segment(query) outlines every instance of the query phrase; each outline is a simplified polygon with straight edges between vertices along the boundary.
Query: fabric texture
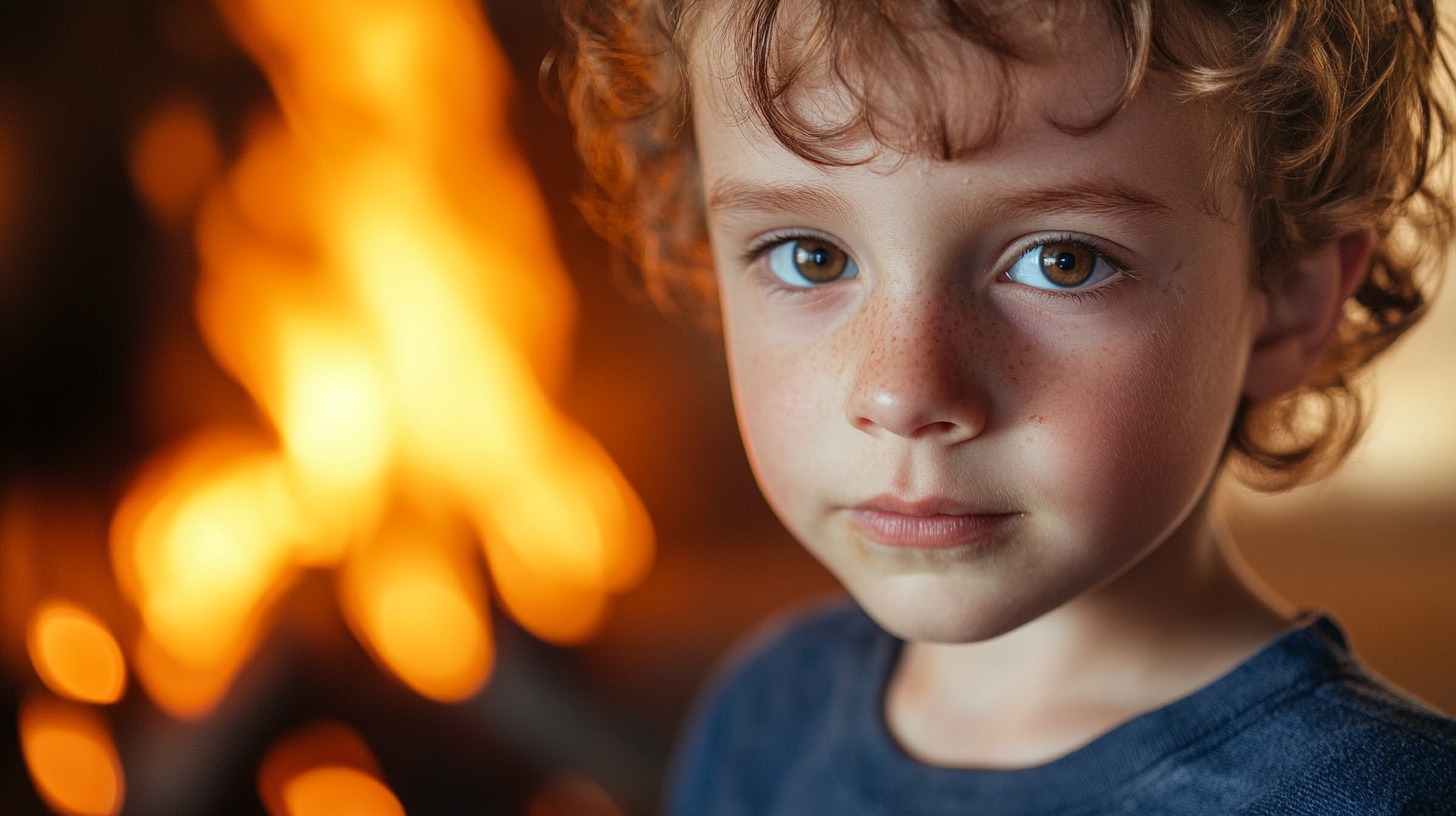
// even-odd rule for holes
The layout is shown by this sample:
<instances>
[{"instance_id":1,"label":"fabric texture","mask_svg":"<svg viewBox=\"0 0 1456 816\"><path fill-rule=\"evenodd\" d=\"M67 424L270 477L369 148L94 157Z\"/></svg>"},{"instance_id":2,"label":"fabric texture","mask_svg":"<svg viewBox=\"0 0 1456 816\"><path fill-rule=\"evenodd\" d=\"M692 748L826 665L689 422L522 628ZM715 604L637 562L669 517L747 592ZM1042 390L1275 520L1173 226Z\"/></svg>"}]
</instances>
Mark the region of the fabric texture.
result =
<instances>
[{"instance_id":1,"label":"fabric texture","mask_svg":"<svg viewBox=\"0 0 1456 816\"><path fill-rule=\"evenodd\" d=\"M1004 771L952 769L924 765L905 754L889 734L881 714L885 689L901 644L852 605L839 603L778 627L735 661L707 699L679 755L666 807L669 816L862 816L968 814L979 816L1083 816L1111 814L1307 814L1342 816L1456 814L1456 721L1430 711L1387 687L1354 660L1341 629L1326 616L1313 616L1213 683L1171 704L1128 721L1061 759L1033 768Z\"/></svg>"}]
</instances>

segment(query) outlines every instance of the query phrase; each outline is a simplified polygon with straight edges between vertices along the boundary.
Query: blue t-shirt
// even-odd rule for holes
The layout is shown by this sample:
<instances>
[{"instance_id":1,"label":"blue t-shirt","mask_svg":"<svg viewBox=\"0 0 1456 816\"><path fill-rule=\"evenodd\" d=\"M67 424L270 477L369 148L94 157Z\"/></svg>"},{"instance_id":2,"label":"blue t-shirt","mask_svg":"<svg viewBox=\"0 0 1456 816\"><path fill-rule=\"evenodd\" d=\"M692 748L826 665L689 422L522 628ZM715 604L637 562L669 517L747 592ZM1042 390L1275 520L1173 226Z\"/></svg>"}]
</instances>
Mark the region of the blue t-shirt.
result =
<instances>
[{"instance_id":1,"label":"blue t-shirt","mask_svg":"<svg viewBox=\"0 0 1456 816\"><path fill-rule=\"evenodd\" d=\"M923 764L908 756L895 742L882 719L884 693L901 644L853 606L838 605L796 620L738 660L707 701L680 753L666 811L673 816L964 816L1083 816L1113 814L1308 814L1327 816L1386 814L1456 814L1456 723L1401 696L1373 677L1352 657L1342 632L1328 617L1316 617L1284 635L1217 681L1183 699L1128 721L1066 756L1041 766L1014 770L950 769Z\"/></svg>"}]
</instances>

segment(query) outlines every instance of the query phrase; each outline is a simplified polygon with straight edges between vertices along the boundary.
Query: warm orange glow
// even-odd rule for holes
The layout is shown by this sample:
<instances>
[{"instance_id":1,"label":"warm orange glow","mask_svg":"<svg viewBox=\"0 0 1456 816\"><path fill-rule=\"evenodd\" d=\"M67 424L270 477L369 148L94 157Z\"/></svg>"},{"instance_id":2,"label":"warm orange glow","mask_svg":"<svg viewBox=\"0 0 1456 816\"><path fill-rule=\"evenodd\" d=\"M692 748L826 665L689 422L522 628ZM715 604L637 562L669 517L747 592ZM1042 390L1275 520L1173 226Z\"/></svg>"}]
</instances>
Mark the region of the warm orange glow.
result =
<instances>
[{"instance_id":1,"label":"warm orange glow","mask_svg":"<svg viewBox=\"0 0 1456 816\"><path fill-rule=\"evenodd\" d=\"M374 778L352 768L338 767L323 767L308 771L292 779L283 788L283 798L288 816L333 816L338 813L353 816L404 816L404 809L388 787Z\"/></svg>"},{"instance_id":2,"label":"warm orange glow","mask_svg":"<svg viewBox=\"0 0 1456 816\"><path fill-rule=\"evenodd\" d=\"M137 605L146 628L143 647L137 653L139 676L156 701L178 715L203 714L226 688L226 680L253 646L270 598L280 591L293 568L291 544L298 532L282 460L239 434L216 433L200 436L156 459L134 484L113 522L113 554L118 580ZM199 695L201 688L210 689L211 695ZM174 665L178 672L158 671ZM178 682L168 683L167 676L176 675Z\"/></svg>"},{"instance_id":3,"label":"warm orange glow","mask_svg":"<svg viewBox=\"0 0 1456 816\"><path fill-rule=\"evenodd\" d=\"M595 631L605 610L605 593L590 586L573 583L540 571L519 557L514 548L509 546L487 547L488 562L499 589L501 603L517 620L528 623L532 631L549 640L565 643L578 642Z\"/></svg>"},{"instance_id":4,"label":"warm orange glow","mask_svg":"<svg viewBox=\"0 0 1456 816\"><path fill-rule=\"evenodd\" d=\"M260 797L271 816L331 816L338 813L356 816L402 816L404 810L392 792L379 778L377 765L371 751L361 738L347 726L332 722L322 722L301 729L279 741L269 752L259 770L258 784Z\"/></svg>"},{"instance_id":5,"label":"warm orange glow","mask_svg":"<svg viewBox=\"0 0 1456 816\"><path fill-rule=\"evenodd\" d=\"M139 685L159 707L178 717L196 719L207 715L228 690L236 673L248 655L244 649L238 649L219 662L209 665L199 665L179 658L149 635L143 634L133 649L133 665Z\"/></svg>"},{"instance_id":6,"label":"warm orange glow","mask_svg":"<svg viewBox=\"0 0 1456 816\"><path fill-rule=\"evenodd\" d=\"M107 704L119 700L125 689L127 672L121 649L107 626L94 614L76 605L61 600L51 600L42 604L32 615L27 635L27 644L32 663L43 682L55 693L81 702Z\"/></svg>"},{"instance_id":7,"label":"warm orange glow","mask_svg":"<svg viewBox=\"0 0 1456 816\"><path fill-rule=\"evenodd\" d=\"M443 530L391 521L368 547L353 556L344 571L344 606L349 621L378 660L420 694L442 701L458 701L477 691L491 667L493 649L483 604L483 591L478 576L458 550L453 558Z\"/></svg>"},{"instance_id":8,"label":"warm orange glow","mask_svg":"<svg viewBox=\"0 0 1456 816\"><path fill-rule=\"evenodd\" d=\"M351 768L315 768L295 777L282 787L282 798L287 816L331 816L345 812L350 816L405 816L405 810L386 785L375 778Z\"/></svg>"},{"instance_id":9,"label":"warm orange glow","mask_svg":"<svg viewBox=\"0 0 1456 816\"><path fill-rule=\"evenodd\" d=\"M58 813L80 816L109 816L121 810L124 787L122 770L107 726L93 710L42 697L32 697L23 703L19 715L21 748L32 781L45 803Z\"/></svg>"},{"instance_id":10,"label":"warm orange glow","mask_svg":"<svg viewBox=\"0 0 1456 816\"><path fill-rule=\"evenodd\" d=\"M418 693L456 701L478 690L494 660L485 587L473 541L482 545L504 608L541 637L568 643L590 636L604 615L608 595L637 581L650 562L651 530L641 504L600 446L559 412L550 396L565 371L572 304L539 193L510 139L505 103L512 81L475 5L463 0L238 0L221 5L234 31L259 61L282 107L249 123L236 163L219 174L198 207L199 320L208 348L255 401L266 427L255 439L208 431L147 466L118 513L112 540L117 575L145 623L135 663L142 687L173 713L204 713L255 645L273 600L302 568L338 568L345 617L376 660ZM139 137L132 162L139 187L156 208L167 209L206 162L166 162L172 152L208 144L205 124L180 107L156 115Z\"/></svg>"},{"instance_id":11,"label":"warm orange glow","mask_svg":"<svg viewBox=\"0 0 1456 816\"><path fill-rule=\"evenodd\" d=\"M205 112L196 105L178 102L162 108L145 121L134 140L129 157L129 166L133 182L142 198L164 222L177 224L182 223L206 186L215 178L221 167L220 151Z\"/></svg>"}]
</instances>

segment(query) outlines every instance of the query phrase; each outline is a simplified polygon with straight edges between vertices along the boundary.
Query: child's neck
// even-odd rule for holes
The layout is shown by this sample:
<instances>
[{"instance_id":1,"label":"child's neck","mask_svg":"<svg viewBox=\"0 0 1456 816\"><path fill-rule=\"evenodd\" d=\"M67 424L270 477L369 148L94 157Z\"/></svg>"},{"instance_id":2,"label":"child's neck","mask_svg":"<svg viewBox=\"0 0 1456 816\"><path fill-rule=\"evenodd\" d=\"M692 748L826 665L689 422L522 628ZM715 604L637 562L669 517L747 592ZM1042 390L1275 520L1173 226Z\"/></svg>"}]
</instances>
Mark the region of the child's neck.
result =
<instances>
[{"instance_id":1,"label":"child's neck","mask_svg":"<svg viewBox=\"0 0 1456 816\"><path fill-rule=\"evenodd\" d=\"M1123 722L1194 692L1231 669L1285 629L1292 615L1260 597L1239 575L1213 533L1205 506L1200 506L1177 533L1132 569L1109 584L1001 637L975 644L907 643L892 677L885 705L890 729L911 755L933 764L957 767L1010 768L1036 766L1071 752Z\"/></svg>"}]
</instances>

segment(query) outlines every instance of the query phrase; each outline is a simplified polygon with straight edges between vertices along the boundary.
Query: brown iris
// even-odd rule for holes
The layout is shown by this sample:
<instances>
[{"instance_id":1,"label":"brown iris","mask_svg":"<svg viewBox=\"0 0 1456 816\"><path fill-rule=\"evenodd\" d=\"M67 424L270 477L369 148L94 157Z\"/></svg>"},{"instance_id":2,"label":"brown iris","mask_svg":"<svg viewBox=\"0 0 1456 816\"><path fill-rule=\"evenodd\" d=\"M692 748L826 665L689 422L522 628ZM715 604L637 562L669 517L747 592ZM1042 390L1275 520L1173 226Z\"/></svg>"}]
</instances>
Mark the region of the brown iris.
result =
<instances>
[{"instance_id":1,"label":"brown iris","mask_svg":"<svg viewBox=\"0 0 1456 816\"><path fill-rule=\"evenodd\" d=\"M813 283L827 283L835 280L843 274L849 262L849 258L845 252L832 244L814 239L799 239L794 242L793 259L795 270L807 280Z\"/></svg>"},{"instance_id":2,"label":"brown iris","mask_svg":"<svg viewBox=\"0 0 1456 816\"><path fill-rule=\"evenodd\" d=\"M1042 246L1040 254L1040 266L1045 277L1055 285L1063 287L1077 286L1087 281L1094 272L1096 261L1095 253L1084 247L1070 243L1051 243Z\"/></svg>"}]
</instances>

